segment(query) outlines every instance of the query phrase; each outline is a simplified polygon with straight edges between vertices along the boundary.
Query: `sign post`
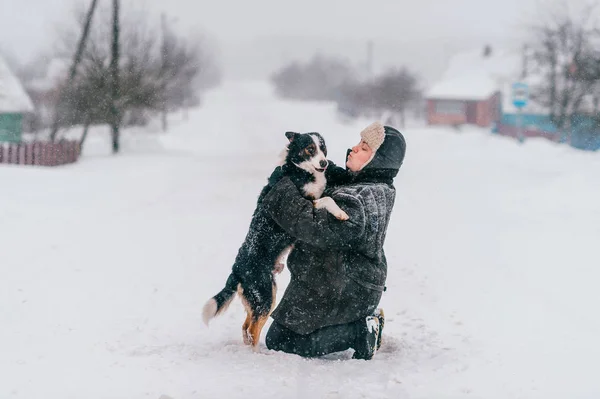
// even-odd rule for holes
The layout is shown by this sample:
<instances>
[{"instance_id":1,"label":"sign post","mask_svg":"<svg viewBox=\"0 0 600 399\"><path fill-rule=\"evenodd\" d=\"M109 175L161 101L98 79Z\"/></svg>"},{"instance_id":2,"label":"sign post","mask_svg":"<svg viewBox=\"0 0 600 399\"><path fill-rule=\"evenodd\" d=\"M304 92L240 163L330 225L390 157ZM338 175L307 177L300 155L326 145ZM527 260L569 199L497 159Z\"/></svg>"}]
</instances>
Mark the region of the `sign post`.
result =
<instances>
[{"instance_id":1,"label":"sign post","mask_svg":"<svg viewBox=\"0 0 600 399\"><path fill-rule=\"evenodd\" d=\"M524 139L522 123L522 112L523 108L527 105L529 97L529 92L528 85L524 83L520 82L515 82L512 86L512 100L513 104L517 109L516 125L517 129L517 136L518 140L522 143Z\"/></svg>"}]
</instances>

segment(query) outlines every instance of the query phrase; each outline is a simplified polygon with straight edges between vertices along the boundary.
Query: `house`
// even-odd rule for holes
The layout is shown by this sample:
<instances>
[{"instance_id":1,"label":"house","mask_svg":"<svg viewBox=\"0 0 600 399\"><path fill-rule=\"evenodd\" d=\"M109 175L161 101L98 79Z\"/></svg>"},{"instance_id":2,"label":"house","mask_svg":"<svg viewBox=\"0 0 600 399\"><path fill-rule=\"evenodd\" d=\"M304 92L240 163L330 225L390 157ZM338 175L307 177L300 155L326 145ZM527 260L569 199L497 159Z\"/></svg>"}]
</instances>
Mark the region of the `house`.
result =
<instances>
[{"instance_id":1,"label":"house","mask_svg":"<svg viewBox=\"0 0 600 399\"><path fill-rule=\"evenodd\" d=\"M4 59L0 57L0 142L20 142L21 140L23 119L24 115L34 111L33 103L19 80L10 69Z\"/></svg>"},{"instance_id":2,"label":"house","mask_svg":"<svg viewBox=\"0 0 600 399\"><path fill-rule=\"evenodd\" d=\"M528 84L530 88L539 86L545 78L542 74L527 73L526 62L528 57L526 51L493 51L487 46L483 51L472 51L458 54L452 58L447 69L440 80L430 88L426 94L426 104L427 120L429 124L459 125L468 124L491 128L491 132L521 139L532 137L542 137L555 141L565 141L564 137L552 121L549 108L530 98L526 106L517 110L512 101L512 85L518 81ZM596 99L586 97L581 112L572 116L570 144L577 148L589 150L600 150L600 135L597 116L598 109Z\"/></svg>"},{"instance_id":3,"label":"house","mask_svg":"<svg viewBox=\"0 0 600 399\"><path fill-rule=\"evenodd\" d=\"M518 76L521 65L521 56L517 53L503 52L493 52L487 45L483 52L478 50L458 54L451 59L448 67L441 79L426 92L426 112L428 124L458 125L465 124L470 124L482 127L491 127L500 121L502 112L502 103L504 94L502 88L507 83L512 81L511 77Z\"/></svg>"}]
</instances>

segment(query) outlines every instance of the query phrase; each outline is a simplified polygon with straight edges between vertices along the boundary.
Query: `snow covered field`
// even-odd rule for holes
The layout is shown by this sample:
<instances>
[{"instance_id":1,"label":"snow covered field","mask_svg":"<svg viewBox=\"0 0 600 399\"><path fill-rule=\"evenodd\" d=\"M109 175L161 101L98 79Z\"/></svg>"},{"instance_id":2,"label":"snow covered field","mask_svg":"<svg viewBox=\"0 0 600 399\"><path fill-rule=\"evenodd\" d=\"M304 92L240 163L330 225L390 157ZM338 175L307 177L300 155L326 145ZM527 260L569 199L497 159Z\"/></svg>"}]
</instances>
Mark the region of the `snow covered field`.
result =
<instances>
[{"instance_id":1,"label":"snow covered field","mask_svg":"<svg viewBox=\"0 0 600 399\"><path fill-rule=\"evenodd\" d=\"M387 317L382 350L372 362L350 360L350 352L312 361L266 350L262 341L261 353L255 354L242 344L240 327L245 314L239 300L207 329L201 322L201 305L222 287L247 228L258 194L285 144L285 130L320 131L326 137L332 160L342 163L346 148L354 143L366 121L343 125L336 118L331 105L276 101L265 84L237 82L209 94L203 108L190 113L189 121L176 120L169 135L126 133L123 155L110 157L108 138L96 130L80 163L50 170L2 165L0 173L0 398L31 399L244 398L599 398L600 333L598 247L600 236L600 154L586 153L539 139L520 144L473 128L459 133L441 128L414 127L403 130L409 144L405 163L396 182L398 196L386 244L389 266L388 289L382 302ZM289 277L285 271L280 280L280 296Z\"/></svg>"}]
</instances>

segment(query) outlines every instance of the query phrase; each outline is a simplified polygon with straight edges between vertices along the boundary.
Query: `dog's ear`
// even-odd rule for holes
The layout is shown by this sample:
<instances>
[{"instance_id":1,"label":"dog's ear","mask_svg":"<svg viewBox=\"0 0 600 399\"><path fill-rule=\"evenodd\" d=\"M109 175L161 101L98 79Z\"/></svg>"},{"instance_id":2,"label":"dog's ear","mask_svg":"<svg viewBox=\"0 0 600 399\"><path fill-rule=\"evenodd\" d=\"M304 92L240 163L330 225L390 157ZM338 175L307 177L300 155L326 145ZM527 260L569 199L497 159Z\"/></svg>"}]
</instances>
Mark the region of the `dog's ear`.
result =
<instances>
[{"instance_id":1,"label":"dog's ear","mask_svg":"<svg viewBox=\"0 0 600 399\"><path fill-rule=\"evenodd\" d=\"M296 133L294 132L289 131L285 133L285 135L288 139L291 143L299 133Z\"/></svg>"}]
</instances>

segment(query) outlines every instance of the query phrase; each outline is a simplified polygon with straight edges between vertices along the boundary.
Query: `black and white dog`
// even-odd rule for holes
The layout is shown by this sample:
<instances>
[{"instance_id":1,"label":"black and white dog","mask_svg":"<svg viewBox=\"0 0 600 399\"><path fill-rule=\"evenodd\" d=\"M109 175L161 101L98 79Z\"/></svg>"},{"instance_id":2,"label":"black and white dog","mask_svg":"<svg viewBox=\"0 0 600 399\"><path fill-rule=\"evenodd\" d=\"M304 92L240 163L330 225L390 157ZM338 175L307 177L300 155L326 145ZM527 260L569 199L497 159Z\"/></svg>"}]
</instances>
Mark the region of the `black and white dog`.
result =
<instances>
[{"instance_id":1,"label":"black and white dog","mask_svg":"<svg viewBox=\"0 0 600 399\"><path fill-rule=\"evenodd\" d=\"M252 345L256 350L262 329L275 304L276 288L275 276L282 268L281 258L287 254L296 240L280 228L261 208L262 200L276 183L285 175L290 178L307 199L313 199L315 208L324 208L340 220L347 220L349 216L329 197L321 198L329 179L340 181L344 179L346 171L327 160L327 149L323 137L317 133L303 133L285 132L289 142L284 152L282 165L277 167L259 196L257 206L253 214L248 234L240 248L224 288L207 302L203 309L203 319L206 324L214 317L224 312L233 299L237 291L248 314L242 328L244 344Z\"/></svg>"}]
</instances>

